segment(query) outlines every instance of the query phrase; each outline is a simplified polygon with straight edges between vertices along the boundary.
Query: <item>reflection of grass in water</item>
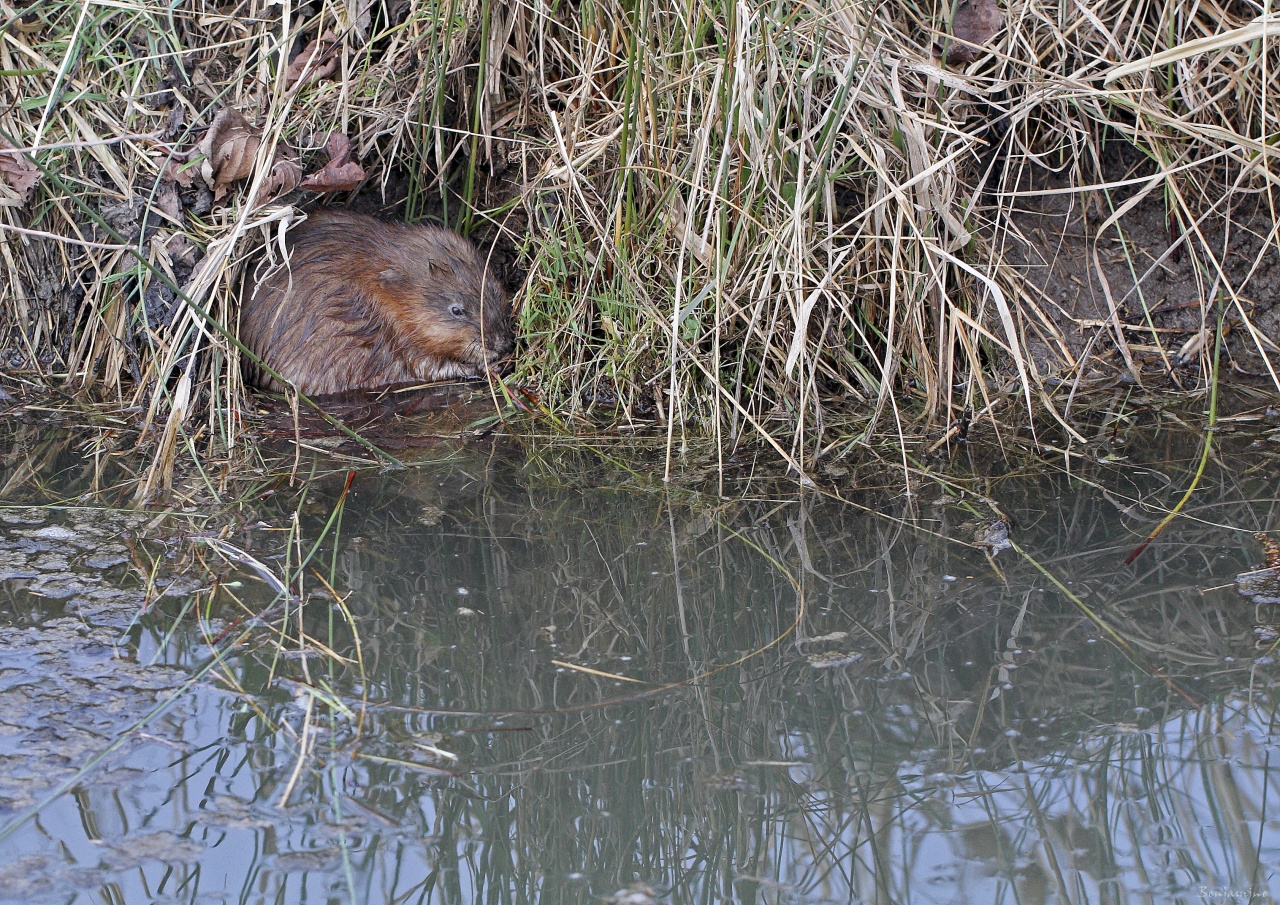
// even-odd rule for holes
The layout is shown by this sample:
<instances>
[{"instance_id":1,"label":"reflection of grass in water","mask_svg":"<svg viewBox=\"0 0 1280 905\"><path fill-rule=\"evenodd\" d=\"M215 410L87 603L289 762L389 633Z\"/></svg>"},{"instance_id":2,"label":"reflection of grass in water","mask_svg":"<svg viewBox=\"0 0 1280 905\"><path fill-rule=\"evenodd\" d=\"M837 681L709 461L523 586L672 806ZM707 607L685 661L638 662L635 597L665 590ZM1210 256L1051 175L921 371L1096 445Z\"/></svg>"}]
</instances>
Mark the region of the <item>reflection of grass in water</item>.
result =
<instances>
[{"instance_id":1,"label":"reflection of grass in water","mask_svg":"<svg viewBox=\"0 0 1280 905\"><path fill-rule=\"evenodd\" d=\"M428 796L440 809L432 825L438 858L491 884L534 884L537 875L609 864L605 885L639 879L687 886L699 873L792 883L783 860L753 847L781 812L792 811L830 866L852 856L873 882L897 884L895 834L930 810L900 775L904 759L946 774L1040 758L1107 722L1149 721L1172 704L1162 683L1080 637L1089 628L1072 609L1026 595L1032 567L1006 560L999 582L981 556L914 531L912 504L900 504L900 521L842 519L821 503L741 502L724 514L691 500L664 513L601 492L585 511L560 492L498 482L451 506L444 524L399 540L425 563L442 564L426 586L375 571L377 560L396 556L374 542L359 557L341 559L334 576L361 588L353 603L358 621L395 631L366 633L367 669L406 681L398 709L371 704L362 750L384 760L363 764L368 807L392 815L404 797ZM1121 634L1162 669L1180 675L1223 662L1223 625L1243 625L1230 598L1205 599L1199 585L1163 586L1154 613L1149 585L1124 575L1109 589L1099 583L1100 563L1115 563L1131 542L1115 543L1115 514L1082 506L1065 514L1071 523L1021 522L1053 488L1069 488L1071 477L1052 474L1020 495L1011 490L1018 475L959 475L951 486L972 495L977 481L1015 517L1022 544L1090 599L1114 597L1105 614ZM798 563L813 602L805 635L819 639L838 627L871 651L865 660L819 674L807 672L806 657L822 640L759 656L735 676L708 680L663 706L633 703L594 712L596 702L628 693L599 676L549 675L550 658L566 654L657 683L729 659L743 639L777 635L793 599L782 584L773 587L726 538L724 519L752 526L755 541L778 561ZM1059 781L1053 771L1037 773L1022 804L1035 837L1063 847L1035 868L1017 868L1006 813L993 811L988 826L966 824L956 851L971 861L990 848L1006 872L1035 887L1069 882L1082 871L1098 877L1117 826L1099 850L1082 818L1029 808L1035 794ZM465 763L488 764L473 780L483 796L512 802L497 810L392 762L429 728L449 732L464 721L473 732L454 738ZM511 839L530 848L465 866L449 860L470 839ZM379 507L348 530L392 540L412 510ZM466 605L485 607L483 621L457 614L447 595L456 585L475 588ZM503 727L444 711L476 704L510 714ZM952 537L971 514L948 505L932 531ZM899 588L892 601L855 595L870 563L871 584ZM721 792L713 778L732 771L746 774L751 794ZM1244 666L1193 683L1208 695L1237 681ZM1086 479L1103 485L1122 476L1117 468L1095 464ZM574 563L553 576L550 597L538 594L548 564ZM931 840L946 821L941 810L918 827ZM1185 554L1166 543L1155 561L1165 569ZM799 697L778 694L795 682L770 682L771 672L801 680ZM551 624L557 626L555 653L535 641ZM585 827L577 833L547 833L547 825ZM883 708L908 704L900 718L886 718ZM884 685L884 669L912 676ZM573 710L550 721L532 711ZM978 663L957 673L957 661L977 656ZM608 569L585 568L586 551ZM941 575L960 575L951 593ZM1241 520L1252 515L1236 495ZM418 588L406 611L404 590Z\"/></svg>"},{"instance_id":2,"label":"reflection of grass in water","mask_svg":"<svg viewBox=\"0 0 1280 905\"><path fill-rule=\"evenodd\" d=\"M736 881L818 890L822 882L902 890L905 852L934 857L942 831L965 863L989 862L1034 887L1100 876L1125 850L1126 825L1112 816L1100 843L1097 820L1042 807L1082 759L1098 799L1127 790L1127 806L1186 813L1149 750L1123 735L1174 720L1185 703L1101 644L1075 609L1044 593L1031 565L1004 556L998 577L981 553L959 543L989 500L1010 516L1018 543L1107 619L1148 661L1206 699L1244 684L1253 665L1236 658L1250 617L1228 593L1205 593L1201 575L1234 575L1240 564L1220 554L1224 523L1250 528L1274 513L1266 470L1229 476L1212 469L1186 515L1132 572L1117 565L1181 488L1190 450L1172 437L1156 462L1069 459L1070 470L976 460L904 499L857 489L884 475L844 474L838 490L865 510L763 481L746 482L730 504L686 489L640 497L615 489L645 468L584 453L561 461L557 481L541 480L554 464L548 454L530 477L523 460L486 462L479 453L394 476L384 489L362 476L340 506L342 476L331 475L280 497L277 540L256 531L227 536L247 549L307 602L277 606L242 574L213 569L223 580L216 600L196 600L216 639L234 618L255 619L217 667L247 706L230 733L258 755L243 761L264 798L322 814L375 815L388 836L412 824L432 841L439 889L456 869L490 888L533 888L585 869L597 894L638 879L683 890ZM794 640L658 701L597 706L628 692L601 677L556 672L551 659L563 659L657 683L704 673L781 634L795 617L795 592L766 559L785 564L803 586L809 610ZM1230 770L1215 772L1212 803L1230 815L1252 800ZM434 776L426 743L459 754L462 782ZM954 810L946 784L990 805L984 822ZM850 649L865 656L838 669L811 670L812 653ZM1003 797L1015 763L1032 764L1017 811ZM1108 787L1103 766L1125 770L1127 787ZM812 874L792 875L800 850L813 860ZM1076 738L1118 739L1106 754ZM314 568L346 603L336 612ZM745 776L745 791L726 790L723 774ZM732 540L732 531L745 532L766 556ZM1056 864L1022 839L1053 845ZM174 644L199 644L178 625Z\"/></svg>"}]
</instances>

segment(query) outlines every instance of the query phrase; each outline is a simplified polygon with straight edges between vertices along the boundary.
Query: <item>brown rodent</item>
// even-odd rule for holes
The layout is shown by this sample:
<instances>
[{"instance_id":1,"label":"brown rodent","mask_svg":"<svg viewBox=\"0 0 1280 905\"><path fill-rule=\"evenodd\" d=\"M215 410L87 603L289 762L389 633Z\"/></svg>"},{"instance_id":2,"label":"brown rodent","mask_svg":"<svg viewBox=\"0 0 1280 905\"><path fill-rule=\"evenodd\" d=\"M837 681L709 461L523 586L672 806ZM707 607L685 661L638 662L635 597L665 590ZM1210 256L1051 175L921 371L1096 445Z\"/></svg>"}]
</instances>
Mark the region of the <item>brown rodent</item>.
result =
<instances>
[{"instance_id":1,"label":"brown rodent","mask_svg":"<svg viewBox=\"0 0 1280 905\"><path fill-rule=\"evenodd\" d=\"M510 300L469 241L452 232L437 227L388 222L346 211L328 210L311 213L305 222L287 232L288 259L267 271L240 310L240 341L305 395L320 395L399 384L475 376L502 366L513 347ZM266 390L281 391L285 385L258 367L247 368L249 380Z\"/></svg>"}]
</instances>

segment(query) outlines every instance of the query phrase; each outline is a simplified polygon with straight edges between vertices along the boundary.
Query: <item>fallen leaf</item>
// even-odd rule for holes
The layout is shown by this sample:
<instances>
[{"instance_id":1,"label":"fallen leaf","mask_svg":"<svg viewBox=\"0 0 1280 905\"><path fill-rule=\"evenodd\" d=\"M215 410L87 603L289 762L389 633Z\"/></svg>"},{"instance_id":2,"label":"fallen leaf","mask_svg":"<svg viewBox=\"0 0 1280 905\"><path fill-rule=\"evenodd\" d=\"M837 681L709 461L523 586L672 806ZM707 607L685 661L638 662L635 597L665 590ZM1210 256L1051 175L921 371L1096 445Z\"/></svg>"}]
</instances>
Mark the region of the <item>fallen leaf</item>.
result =
<instances>
[{"instance_id":1,"label":"fallen leaf","mask_svg":"<svg viewBox=\"0 0 1280 905\"><path fill-rule=\"evenodd\" d=\"M365 177L365 173L358 163L351 162L338 167L329 164L320 170L305 178L301 183L301 187L320 192L336 192L353 190L358 187Z\"/></svg>"},{"instance_id":2,"label":"fallen leaf","mask_svg":"<svg viewBox=\"0 0 1280 905\"><path fill-rule=\"evenodd\" d=\"M225 196L229 184L252 174L254 158L261 143L261 138L240 113L232 108L225 108L218 113L198 147L205 158L201 165L202 174L207 184L213 189L215 202Z\"/></svg>"},{"instance_id":3,"label":"fallen leaf","mask_svg":"<svg viewBox=\"0 0 1280 905\"><path fill-rule=\"evenodd\" d=\"M332 75L336 69L338 61L337 52L341 45L337 37L330 31L325 31L322 35L312 40L288 65L285 75L285 89L291 88L301 80L305 79L306 84Z\"/></svg>"},{"instance_id":4,"label":"fallen leaf","mask_svg":"<svg viewBox=\"0 0 1280 905\"><path fill-rule=\"evenodd\" d=\"M255 205L264 203L276 197L286 194L298 187L302 180L302 170L300 165L294 160L286 158L279 158L273 162L272 167L260 189Z\"/></svg>"},{"instance_id":5,"label":"fallen leaf","mask_svg":"<svg viewBox=\"0 0 1280 905\"><path fill-rule=\"evenodd\" d=\"M333 132L326 139L325 148L329 158L328 163L318 171L306 177L301 183L301 187L320 192L333 192L353 190L364 180L365 174L362 167L357 163L351 160L350 141L343 133Z\"/></svg>"},{"instance_id":6,"label":"fallen leaf","mask_svg":"<svg viewBox=\"0 0 1280 905\"><path fill-rule=\"evenodd\" d=\"M161 136L164 140L171 141L183 133L186 122L186 108L180 104L174 103L166 120L166 124Z\"/></svg>"},{"instance_id":7,"label":"fallen leaf","mask_svg":"<svg viewBox=\"0 0 1280 905\"><path fill-rule=\"evenodd\" d=\"M172 180L162 179L155 193L154 207L174 222L180 223L182 214L182 203L176 185Z\"/></svg>"},{"instance_id":8,"label":"fallen leaf","mask_svg":"<svg viewBox=\"0 0 1280 905\"><path fill-rule=\"evenodd\" d=\"M188 166L185 161L175 157L167 160L163 178L179 185L184 188L190 188L194 181L196 170L195 166Z\"/></svg>"},{"instance_id":9,"label":"fallen leaf","mask_svg":"<svg viewBox=\"0 0 1280 905\"><path fill-rule=\"evenodd\" d=\"M952 65L973 63L987 43L1003 26L1003 14L995 0L960 0L954 11L951 23L951 41L946 42L945 53L942 45L935 45L935 51L944 57L946 63Z\"/></svg>"},{"instance_id":10,"label":"fallen leaf","mask_svg":"<svg viewBox=\"0 0 1280 905\"><path fill-rule=\"evenodd\" d=\"M351 158L350 140L344 133L336 132L331 132L325 140L325 151L329 158L329 164L337 166L345 165Z\"/></svg>"},{"instance_id":11,"label":"fallen leaf","mask_svg":"<svg viewBox=\"0 0 1280 905\"><path fill-rule=\"evenodd\" d=\"M1263 532L1255 532L1254 537L1264 546L1264 551L1266 568L1280 570L1280 542Z\"/></svg>"},{"instance_id":12,"label":"fallen leaf","mask_svg":"<svg viewBox=\"0 0 1280 905\"><path fill-rule=\"evenodd\" d=\"M202 251L184 234L179 233L172 236L166 244L166 252L169 256L176 272L182 277L184 270L187 275L194 267Z\"/></svg>"},{"instance_id":13,"label":"fallen leaf","mask_svg":"<svg viewBox=\"0 0 1280 905\"><path fill-rule=\"evenodd\" d=\"M29 201L41 174L40 170L21 152L3 138L0 138L0 175L18 194L21 201L25 202Z\"/></svg>"}]
</instances>

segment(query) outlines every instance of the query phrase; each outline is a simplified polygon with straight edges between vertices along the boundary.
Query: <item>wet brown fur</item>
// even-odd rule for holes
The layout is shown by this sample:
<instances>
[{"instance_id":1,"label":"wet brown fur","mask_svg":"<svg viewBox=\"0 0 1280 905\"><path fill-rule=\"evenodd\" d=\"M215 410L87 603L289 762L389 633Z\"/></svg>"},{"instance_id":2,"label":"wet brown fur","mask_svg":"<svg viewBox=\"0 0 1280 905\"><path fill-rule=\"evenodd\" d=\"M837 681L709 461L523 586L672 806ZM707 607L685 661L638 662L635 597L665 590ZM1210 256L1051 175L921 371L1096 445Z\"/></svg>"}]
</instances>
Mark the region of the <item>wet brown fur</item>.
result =
<instances>
[{"instance_id":1,"label":"wet brown fur","mask_svg":"<svg viewBox=\"0 0 1280 905\"><path fill-rule=\"evenodd\" d=\"M245 345L304 394L319 395L408 383L474 376L501 365L513 348L509 299L471 244L457 234L435 227L386 222L344 210L316 211L286 235L290 259L267 270L241 309L240 336ZM285 385L258 367L251 367L246 374L256 386L280 392Z\"/></svg>"}]
</instances>

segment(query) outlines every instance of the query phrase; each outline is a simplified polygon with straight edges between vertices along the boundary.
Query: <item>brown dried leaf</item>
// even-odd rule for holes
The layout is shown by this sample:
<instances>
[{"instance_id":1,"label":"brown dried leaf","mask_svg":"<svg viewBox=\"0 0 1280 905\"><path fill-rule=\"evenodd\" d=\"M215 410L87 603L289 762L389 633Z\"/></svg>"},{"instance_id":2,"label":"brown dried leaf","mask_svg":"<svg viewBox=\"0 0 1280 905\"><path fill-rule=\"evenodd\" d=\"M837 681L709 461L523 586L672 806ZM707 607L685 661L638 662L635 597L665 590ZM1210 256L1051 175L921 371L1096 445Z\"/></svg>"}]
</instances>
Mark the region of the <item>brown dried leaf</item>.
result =
<instances>
[{"instance_id":1,"label":"brown dried leaf","mask_svg":"<svg viewBox=\"0 0 1280 905\"><path fill-rule=\"evenodd\" d=\"M295 160L284 158L279 158L273 162L272 167L258 194L255 204L261 204L273 198L286 194L298 187L302 180L302 168Z\"/></svg>"},{"instance_id":2,"label":"brown dried leaf","mask_svg":"<svg viewBox=\"0 0 1280 905\"><path fill-rule=\"evenodd\" d=\"M1276 570L1280 570L1280 542L1263 532L1255 532L1254 537L1264 546L1265 562L1265 568Z\"/></svg>"},{"instance_id":3,"label":"brown dried leaf","mask_svg":"<svg viewBox=\"0 0 1280 905\"><path fill-rule=\"evenodd\" d=\"M188 271L194 267L200 254L200 249L184 234L179 233L172 236L166 244L166 250L175 268L180 270L184 268Z\"/></svg>"},{"instance_id":4,"label":"brown dried leaf","mask_svg":"<svg viewBox=\"0 0 1280 905\"><path fill-rule=\"evenodd\" d=\"M191 188L197 171L194 166L184 166L186 162L175 157L167 161L163 178L179 185L184 188Z\"/></svg>"},{"instance_id":5,"label":"brown dried leaf","mask_svg":"<svg viewBox=\"0 0 1280 905\"><path fill-rule=\"evenodd\" d=\"M0 137L0 175L18 194L22 202L28 202L41 175L40 170L22 153L6 140Z\"/></svg>"},{"instance_id":6,"label":"brown dried leaf","mask_svg":"<svg viewBox=\"0 0 1280 905\"><path fill-rule=\"evenodd\" d=\"M353 190L358 187L365 177L365 173L358 163L352 162L336 167L331 163L315 173L311 174L302 181L301 187L320 192L333 192Z\"/></svg>"},{"instance_id":7,"label":"brown dried leaf","mask_svg":"<svg viewBox=\"0 0 1280 905\"><path fill-rule=\"evenodd\" d=\"M329 158L329 165L342 166L349 162L351 157L350 141L344 133L336 132L331 132L325 142L325 151Z\"/></svg>"},{"instance_id":8,"label":"brown dried leaf","mask_svg":"<svg viewBox=\"0 0 1280 905\"><path fill-rule=\"evenodd\" d=\"M1003 14L995 0L960 0L954 12L951 24L952 41L947 42L945 50L945 62L952 65L970 63L976 60L984 47L1003 25ZM941 55L943 51L942 46L935 46L936 51Z\"/></svg>"},{"instance_id":9,"label":"brown dried leaf","mask_svg":"<svg viewBox=\"0 0 1280 905\"><path fill-rule=\"evenodd\" d=\"M225 108L218 113L198 147L205 157L202 167L202 174L207 184L213 189L215 202L224 198L229 184L252 174L254 158L261 143L261 138L240 113L232 108Z\"/></svg>"},{"instance_id":10,"label":"brown dried leaf","mask_svg":"<svg viewBox=\"0 0 1280 905\"><path fill-rule=\"evenodd\" d=\"M174 222L181 223L182 209L181 201L175 182L164 178L156 191L154 207Z\"/></svg>"},{"instance_id":11,"label":"brown dried leaf","mask_svg":"<svg viewBox=\"0 0 1280 905\"><path fill-rule=\"evenodd\" d=\"M341 44L337 37L330 31L326 31L321 35L314 39L291 61L286 70L285 77L286 89L291 88L301 80L309 83L331 76L337 68L337 54Z\"/></svg>"},{"instance_id":12,"label":"brown dried leaf","mask_svg":"<svg viewBox=\"0 0 1280 905\"><path fill-rule=\"evenodd\" d=\"M335 192L353 190L366 178L363 168L351 159L350 141L343 133L333 132L326 139L325 148L330 160L325 166L302 181L301 187L320 192Z\"/></svg>"}]
</instances>

